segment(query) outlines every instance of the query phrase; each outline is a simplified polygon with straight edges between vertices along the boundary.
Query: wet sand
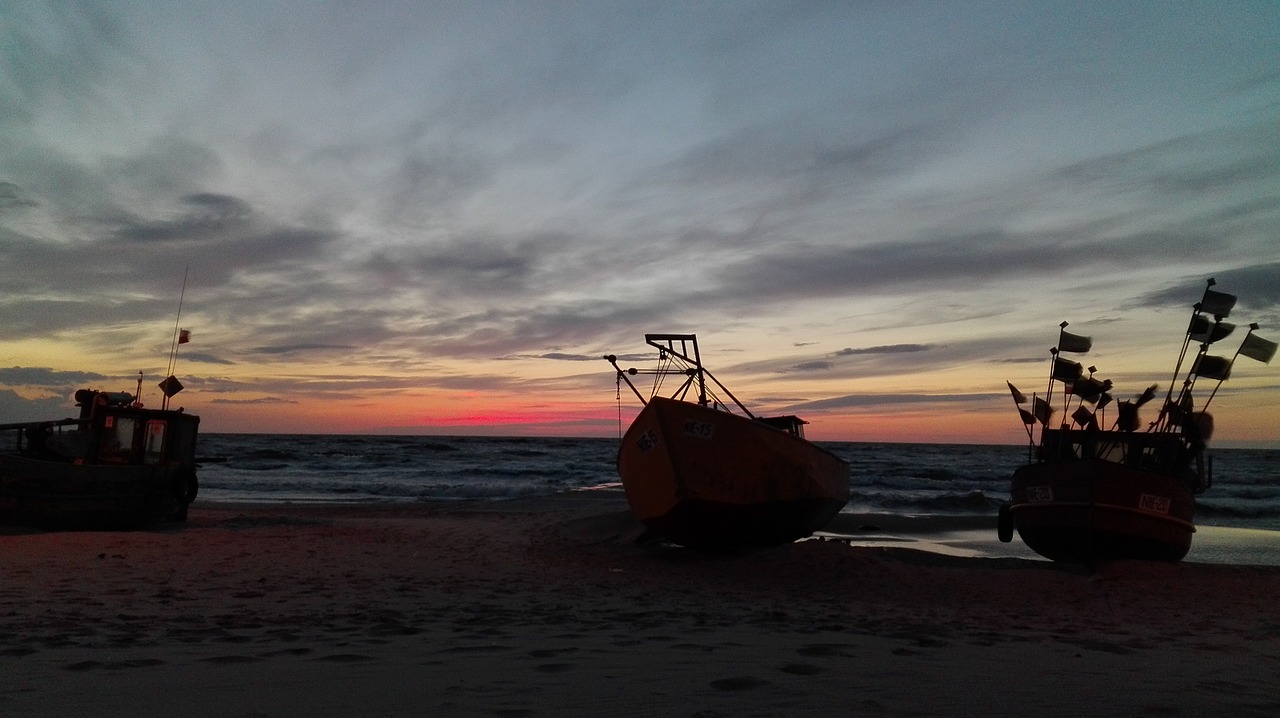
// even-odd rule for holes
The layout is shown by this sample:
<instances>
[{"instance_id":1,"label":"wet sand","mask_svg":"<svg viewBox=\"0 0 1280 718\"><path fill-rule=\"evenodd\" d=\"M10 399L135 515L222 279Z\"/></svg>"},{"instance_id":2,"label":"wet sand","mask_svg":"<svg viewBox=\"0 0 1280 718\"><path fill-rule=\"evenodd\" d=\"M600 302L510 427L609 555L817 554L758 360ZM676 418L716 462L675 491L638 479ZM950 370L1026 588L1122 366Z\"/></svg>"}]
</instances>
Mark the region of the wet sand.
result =
<instances>
[{"instance_id":1,"label":"wet sand","mask_svg":"<svg viewBox=\"0 0 1280 718\"><path fill-rule=\"evenodd\" d=\"M982 528L962 520L925 523L842 516L830 530L866 538L873 546L822 538L767 550L712 556L645 542L617 492L587 492L537 500L404 506L194 505L186 526L150 532L54 533L0 532L0 716L299 716L406 715L550 716L1075 715L1101 710L1114 715L1280 715L1280 567L1255 565L1114 563L1090 570L1015 557L984 558L911 548Z\"/></svg>"}]
</instances>

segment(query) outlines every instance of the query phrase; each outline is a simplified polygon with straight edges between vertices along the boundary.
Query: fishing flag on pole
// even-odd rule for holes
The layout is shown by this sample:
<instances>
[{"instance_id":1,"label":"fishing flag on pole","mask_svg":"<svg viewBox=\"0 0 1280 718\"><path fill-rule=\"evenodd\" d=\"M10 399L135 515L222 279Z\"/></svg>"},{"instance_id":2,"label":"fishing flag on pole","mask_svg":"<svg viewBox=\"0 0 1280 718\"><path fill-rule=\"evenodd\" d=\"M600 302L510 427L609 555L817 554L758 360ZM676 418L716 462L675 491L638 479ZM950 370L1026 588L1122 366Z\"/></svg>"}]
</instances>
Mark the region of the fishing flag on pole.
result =
<instances>
[{"instance_id":1,"label":"fishing flag on pole","mask_svg":"<svg viewBox=\"0 0 1280 718\"><path fill-rule=\"evenodd\" d=\"M1270 362L1276 353L1277 349L1277 343L1265 339L1256 335L1251 332L1246 338L1240 348L1238 353L1261 362L1265 364Z\"/></svg>"},{"instance_id":2,"label":"fishing flag on pole","mask_svg":"<svg viewBox=\"0 0 1280 718\"><path fill-rule=\"evenodd\" d=\"M1206 317L1202 315L1197 315L1193 318L1190 336L1193 341L1205 344L1211 344L1230 335L1236 326L1226 322L1212 322Z\"/></svg>"},{"instance_id":3,"label":"fishing flag on pole","mask_svg":"<svg viewBox=\"0 0 1280 718\"><path fill-rule=\"evenodd\" d=\"M1052 376L1055 379L1062 381L1074 381L1082 376L1083 370L1082 365L1076 362L1060 358L1055 358Z\"/></svg>"},{"instance_id":4,"label":"fishing flag on pole","mask_svg":"<svg viewBox=\"0 0 1280 718\"><path fill-rule=\"evenodd\" d=\"M1229 377L1231 368L1231 361L1223 357L1210 355L1202 355L1197 357L1191 372L1204 378L1224 381Z\"/></svg>"},{"instance_id":5,"label":"fishing flag on pole","mask_svg":"<svg viewBox=\"0 0 1280 718\"><path fill-rule=\"evenodd\" d=\"M1234 295L1216 291L1207 288L1199 307L1203 313L1212 315L1219 318L1224 318L1228 316L1237 299Z\"/></svg>"},{"instance_id":6,"label":"fishing flag on pole","mask_svg":"<svg viewBox=\"0 0 1280 718\"><path fill-rule=\"evenodd\" d=\"M1076 353L1087 353L1091 348L1092 344L1091 337L1072 334L1064 330L1060 334L1058 350Z\"/></svg>"},{"instance_id":7,"label":"fishing flag on pole","mask_svg":"<svg viewBox=\"0 0 1280 718\"><path fill-rule=\"evenodd\" d=\"M1118 403L1118 409L1119 415L1117 421L1117 426L1121 431L1128 432L1136 431L1140 427L1139 410L1139 404L1125 400Z\"/></svg>"},{"instance_id":8,"label":"fishing flag on pole","mask_svg":"<svg viewBox=\"0 0 1280 718\"><path fill-rule=\"evenodd\" d=\"M1082 427L1088 427L1094 421L1094 413L1082 405L1071 415L1075 423Z\"/></svg>"},{"instance_id":9,"label":"fishing flag on pole","mask_svg":"<svg viewBox=\"0 0 1280 718\"><path fill-rule=\"evenodd\" d=\"M1033 412L1034 418L1044 425L1048 424L1052 414L1053 410L1049 403L1040 397L1035 397L1033 404Z\"/></svg>"},{"instance_id":10,"label":"fishing flag on pole","mask_svg":"<svg viewBox=\"0 0 1280 718\"><path fill-rule=\"evenodd\" d=\"M1154 398L1159 387L1157 384L1152 384L1143 392L1135 398L1135 405L1139 407L1149 402Z\"/></svg>"},{"instance_id":11,"label":"fishing flag on pole","mask_svg":"<svg viewBox=\"0 0 1280 718\"><path fill-rule=\"evenodd\" d=\"M187 329L181 329L179 333L178 340L177 344L184 344L190 342L190 331Z\"/></svg>"},{"instance_id":12,"label":"fishing flag on pole","mask_svg":"<svg viewBox=\"0 0 1280 718\"><path fill-rule=\"evenodd\" d=\"M1008 386L1011 392L1013 399L1016 404L1023 404L1027 402L1027 397L1009 382L1007 381Z\"/></svg>"},{"instance_id":13,"label":"fishing flag on pole","mask_svg":"<svg viewBox=\"0 0 1280 718\"><path fill-rule=\"evenodd\" d=\"M1090 378L1077 380L1068 387L1069 392L1080 397L1085 401L1096 402L1102 394L1111 387L1110 380L1104 381L1091 377Z\"/></svg>"}]
</instances>

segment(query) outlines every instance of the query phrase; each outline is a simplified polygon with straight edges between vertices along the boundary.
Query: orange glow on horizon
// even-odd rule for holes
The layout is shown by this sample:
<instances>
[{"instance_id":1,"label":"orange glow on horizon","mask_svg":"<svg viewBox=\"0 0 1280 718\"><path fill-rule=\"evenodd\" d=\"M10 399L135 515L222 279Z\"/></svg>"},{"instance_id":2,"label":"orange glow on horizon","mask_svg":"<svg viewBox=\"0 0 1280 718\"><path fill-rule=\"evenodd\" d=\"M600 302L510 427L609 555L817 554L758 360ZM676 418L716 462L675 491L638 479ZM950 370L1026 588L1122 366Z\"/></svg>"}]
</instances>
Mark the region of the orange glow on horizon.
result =
<instances>
[{"instance_id":1,"label":"orange glow on horizon","mask_svg":"<svg viewBox=\"0 0 1280 718\"><path fill-rule=\"evenodd\" d=\"M456 434L580 437L615 437L629 426L641 407L624 403L621 413L611 402L540 402L534 407L511 400L469 400L470 411L454 411L455 404L416 397L395 397L379 403L362 400L305 401L275 404L231 404L214 402L191 411L202 417L202 430L213 433ZM804 413L806 437L813 441L891 443L1024 444L1028 438L1012 406L972 407L962 410L940 405L896 410L883 407L837 413ZM1214 412L1218 420L1213 445L1275 445L1270 433L1277 422L1278 408L1258 405ZM423 408L429 402L434 410Z\"/></svg>"}]
</instances>

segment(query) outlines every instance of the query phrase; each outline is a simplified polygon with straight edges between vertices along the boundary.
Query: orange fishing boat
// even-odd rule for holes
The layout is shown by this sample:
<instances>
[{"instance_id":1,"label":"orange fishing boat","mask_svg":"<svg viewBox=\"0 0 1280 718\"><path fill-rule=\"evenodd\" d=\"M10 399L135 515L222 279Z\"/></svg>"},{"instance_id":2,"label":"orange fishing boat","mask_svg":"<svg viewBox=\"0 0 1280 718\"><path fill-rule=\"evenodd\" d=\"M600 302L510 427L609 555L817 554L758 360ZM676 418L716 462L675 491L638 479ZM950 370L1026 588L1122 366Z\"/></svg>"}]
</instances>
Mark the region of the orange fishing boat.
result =
<instances>
[{"instance_id":1,"label":"orange fishing boat","mask_svg":"<svg viewBox=\"0 0 1280 718\"><path fill-rule=\"evenodd\" d=\"M1235 326L1224 321L1237 298L1214 290L1211 279L1200 303L1195 304L1171 385L1157 419L1142 432L1138 410L1156 397L1158 385L1153 385L1131 401L1119 401L1114 427L1102 430L1105 408L1111 404L1112 383L1094 377L1096 369L1062 357L1061 352L1087 353L1092 345L1090 338L1066 332L1067 322L1060 324L1059 344L1053 348L1049 384L1044 398L1034 397L1031 410L1018 407L1033 451L1031 463L1016 470L1011 479L1011 500L999 509L998 530L1000 541L1011 542L1015 530L1029 548L1052 560L1085 563L1121 559L1180 561L1190 549L1194 532L1194 496L1212 486L1211 465L1205 453L1212 431L1212 418L1206 408L1239 355L1269 363L1277 345L1253 333L1259 326L1254 323L1234 356L1229 359L1208 353L1212 344L1230 335ZM1199 379L1215 383L1199 408L1193 396ZM1015 404L1026 404L1028 398L1009 383ZM1065 420L1050 427L1058 400ZM1034 441L1034 426L1040 426L1040 440ZM1184 377L1175 396L1178 377Z\"/></svg>"},{"instance_id":2,"label":"orange fishing boat","mask_svg":"<svg viewBox=\"0 0 1280 718\"><path fill-rule=\"evenodd\" d=\"M753 416L702 364L694 334L646 334L645 342L659 350L659 367L653 370L621 369L614 354L604 357L614 366L620 387L624 381L645 406L623 436L616 461L631 512L651 530L667 541L694 548L777 545L805 537L820 529L847 503L849 491L849 465L839 457L803 438L804 421L794 416L763 418ZM657 375L653 396L644 397L630 379L641 373ZM670 397L656 395L663 377L680 376L684 380ZM717 387L731 403L713 397Z\"/></svg>"}]
</instances>

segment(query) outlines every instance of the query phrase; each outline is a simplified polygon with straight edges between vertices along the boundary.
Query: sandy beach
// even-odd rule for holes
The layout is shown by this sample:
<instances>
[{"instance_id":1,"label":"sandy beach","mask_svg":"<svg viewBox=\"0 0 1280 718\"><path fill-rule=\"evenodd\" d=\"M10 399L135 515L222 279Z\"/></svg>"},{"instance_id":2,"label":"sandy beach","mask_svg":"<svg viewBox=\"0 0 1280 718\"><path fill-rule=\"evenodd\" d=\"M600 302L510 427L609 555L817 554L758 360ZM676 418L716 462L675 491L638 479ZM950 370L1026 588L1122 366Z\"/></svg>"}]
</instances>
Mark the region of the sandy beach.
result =
<instances>
[{"instance_id":1,"label":"sandy beach","mask_svg":"<svg viewBox=\"0 0 1280 718\"><path fill-rule=\"evenodd\" d=\"M875 546L832 538L731 555L707 555L636 541L641 533L617 492L581 492L546 499L393 506L194 504L187 525L148 532L66 533L0 531L0 715L7 716L494 716L635 715L686 716L805 716L1038 715L1274 716L1280 713L1280 568L1272 566L1118 563L1089 570L1015 557L985 558L920 550L901 537L969 528L912 524L869 527L843 515L835 533L891 536Z\"/></svg>"}]
</instances>

